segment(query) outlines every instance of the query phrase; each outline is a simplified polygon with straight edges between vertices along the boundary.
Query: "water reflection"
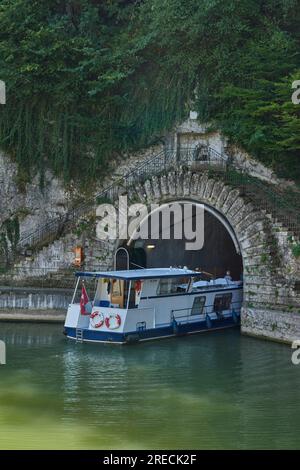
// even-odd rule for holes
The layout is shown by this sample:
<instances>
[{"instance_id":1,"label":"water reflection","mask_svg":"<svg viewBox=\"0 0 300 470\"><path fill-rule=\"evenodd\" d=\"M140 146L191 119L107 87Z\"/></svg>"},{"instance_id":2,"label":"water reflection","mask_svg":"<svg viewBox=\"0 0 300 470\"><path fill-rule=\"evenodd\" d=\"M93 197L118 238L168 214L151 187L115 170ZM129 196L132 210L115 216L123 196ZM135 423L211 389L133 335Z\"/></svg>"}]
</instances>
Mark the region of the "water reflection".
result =
<instances>
[{"instance_id":1,"label":"water reflection","mask_svg":"<svg viewBox=\"0 0 300 470\"><path fill-rule=\"evenodd\" d=\"M21 445L25 448L174 448L299 448L300 413L297 392L300 382L300 369L291 364L289 347L242 337L237 330L192 336L130 346L77 344L67 341L61 334L61 325L1 324L0 335L8 344L8 365L0 369L0 447L5 448Z\"/></svg>"}]
</instances>

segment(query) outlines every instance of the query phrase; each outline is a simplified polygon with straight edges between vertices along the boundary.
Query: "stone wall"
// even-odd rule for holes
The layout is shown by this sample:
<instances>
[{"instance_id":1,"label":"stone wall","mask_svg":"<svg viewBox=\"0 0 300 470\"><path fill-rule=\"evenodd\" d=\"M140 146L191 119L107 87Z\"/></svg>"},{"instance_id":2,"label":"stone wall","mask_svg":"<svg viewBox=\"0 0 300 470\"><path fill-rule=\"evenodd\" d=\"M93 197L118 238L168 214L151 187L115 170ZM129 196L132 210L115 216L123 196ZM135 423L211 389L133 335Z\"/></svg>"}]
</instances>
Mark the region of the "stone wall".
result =
<instances>
[{"instance_id":1,"label":"stone wall","mask_svg":"<svg viewBox=\"0 0 300 470\"><path fill-rule=\"evenodd\" d=\"M296 340L300 340L300 312L293 312L273 310L253 308L248 308L244 307L242 310L242 315L241 330L243 334L259 337L265 339L269 339L287 343L289 344Z\"/></svg>"},{"instance_id":2,"label":"stone wall","mask_svg":"<svg viewBox=\"0 0 300 470\"><path fill-rule=\"evenodd\" d=\"M39 311L60 310L66 311L67 308L72 298L73 290L38 288L24 288L0 287L0 311L20 310L21 309L26 310Z\"/></svg>"},{"instance_id":3,"label":"stone wall","mask_svg":"<svg viewBox=\"0 0 300 470\"><path fill-rule=\"evenodd\" d=\"M20 223L20 236L32 231L39 226L44 224L54 218L65 213L69 204L70 196L69 192L64 188L62 182L55 178L50 171L46 171L45 180L45 190L40 189L39 178L36 174L30 183L20 182L16 163L12 162L10 158L2 153L0 154L0 227L4 220L17 215Z\"/></svg>"},{"instance_id":4,"label":"stone wall","mask_svg":"<svg viewBox=\"0 0 300 470\"><path fill-rule=\"evenodd\" d=\"M53 219L65 214L78 199L85 200L85 196L80 188L76 184L72 183L66 186L63 182L54 176L51 171L47 170L45 174L45 181L43 190L40 186L39 175L35 175L30 182L20 182L16 163L11 160L8 156L0 152L0 228L4 220L17 216L20 223L20 238L32 232ZM90 185L89 192L89 196L96 194L116 180L133 170L144 161L159 153L162 149L164 145L160 144L148 148L142 151L129 155L124 155L115 161L111 163L111 168L105 179L101 178L101 180Z\"/></svg>"},{"instance_id":5,"label":"stone wall","mask_svg":"<svg viewBox=\"0 0 300 470\"><path fill-rule=\"evenodd\" d=\"M187 120L176 127L174 133L169 136L169 145L176 147L174 148L187 147L195 147L199 144L203 144L208 146L212 148L221 154L225 152L227 141L228 140L217 131L211 131L208 124L204 124L192 119Z\"/></svg>"},{"instance_id":6,"label":"stone wall","mask_svg":"<svg viewBox=\"0 0 300 470\"><path fill-rule=\"evenodd\" d=\"M13 272L12 279L19 280L29 278L35 278L39 276L51 275L51 273L58 273L62 270L62 279L65 271L73 267L75 258L74 249L77 245L83 248L84 260L84 268L87 270L100 270L111 269L112 265L112 259L114 248L114 243L102 242L97 239L95 235L95 223L90 228L87 228L80 236L75 233L70 233L48 245L44 247L34 256L21 260L15 264ZM1 282L1 277L6 277L0 275L0 284Z\"/></svg>"},{"instance_id":7,"label":"stone wall","mask_svg":"<svg viewBox=\"0 0 300 470\"><path fill-rule=\"evenodd\" d=\"M208 124L200 123L196 120L192 119L188 119L175 128L174 132L170 133L166 141L169 148L190 147L195 147L200 144L207 145L221 154L225 153L230 157L233 164L238 170L242 170L255 177L268 182L285 186L287 185L287 181L276 177L275 173L270 169L257 160L252 157L246 152L236 146L228 145L228 139L222 135L219 131L211 130L211 126ZM289 185L294 186L293 182L288 182Z\"/></svg>"}]
</instances>

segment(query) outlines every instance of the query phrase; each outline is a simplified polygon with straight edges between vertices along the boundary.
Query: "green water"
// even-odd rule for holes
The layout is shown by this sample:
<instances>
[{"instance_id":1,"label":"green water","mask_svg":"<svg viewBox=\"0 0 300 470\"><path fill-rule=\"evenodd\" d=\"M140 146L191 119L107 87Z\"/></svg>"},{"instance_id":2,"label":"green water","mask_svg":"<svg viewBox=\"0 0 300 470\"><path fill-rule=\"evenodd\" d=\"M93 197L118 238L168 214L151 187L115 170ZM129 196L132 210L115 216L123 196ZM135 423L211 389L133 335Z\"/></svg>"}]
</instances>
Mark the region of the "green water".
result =
<instances>
[{"instance_id":1,"label":"green water","mask_svg":"<svg viewBox=\"0 0 300 470\"><path fill-rule=\"evenodd\" d=\"M0 323L0 337L7 342L7 365L0 367L0 448L45 449L75 448L126 449L189 449L216 448L225 449L268 448L300 448L300 408L299 404L300 366L291 365L291 348L283 345L242 337L237 329L129 346L75 344L62 336L62 326L54 325L6 324Z\"/></svg>"}]
</instances>

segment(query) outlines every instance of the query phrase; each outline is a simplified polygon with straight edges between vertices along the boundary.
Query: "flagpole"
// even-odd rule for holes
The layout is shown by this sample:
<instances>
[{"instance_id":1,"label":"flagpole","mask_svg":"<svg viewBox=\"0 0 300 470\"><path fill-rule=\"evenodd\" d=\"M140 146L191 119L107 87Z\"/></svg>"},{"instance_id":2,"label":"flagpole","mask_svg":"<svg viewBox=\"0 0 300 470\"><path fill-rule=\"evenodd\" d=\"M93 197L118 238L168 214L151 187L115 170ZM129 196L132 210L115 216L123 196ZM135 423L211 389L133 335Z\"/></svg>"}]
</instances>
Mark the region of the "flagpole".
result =
<instances>
[{"instance_id":1,"label":"flagpole","mask_svg":"<svg viewBox=\"0 0 300 470\"><path fill-rule=\"evenodd\" d=\"M87 290L85 286L85 281L86 280L82 279L82 286L84 287L86 295L87 295L88 301L90 301L89 296Z\"/></svg>"},{"instance_id":2,"label":"flagpole","mask_svg":"<svg viewBox=\"0 0 300 470\"><path fill-rule=\"evenodd\" d=\"M75 298L78 287L79 282L80 280L80 276L79 276L77 281L76 284L74 292L71 303L72 305L74 302Z\"/></svg>"}]
</instances>

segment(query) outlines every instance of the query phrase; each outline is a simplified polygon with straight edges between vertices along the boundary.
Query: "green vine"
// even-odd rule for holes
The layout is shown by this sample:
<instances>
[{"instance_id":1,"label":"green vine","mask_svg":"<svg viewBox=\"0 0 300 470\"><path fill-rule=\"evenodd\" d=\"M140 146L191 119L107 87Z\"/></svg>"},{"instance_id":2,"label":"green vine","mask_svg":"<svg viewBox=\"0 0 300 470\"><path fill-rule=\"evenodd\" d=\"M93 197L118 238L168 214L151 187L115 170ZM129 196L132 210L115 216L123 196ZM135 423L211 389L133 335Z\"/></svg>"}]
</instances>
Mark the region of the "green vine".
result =
<instances>
[{"instance_id":1,"label":"green vine","mask_svg":"<svg viewBox=\"0 0 300 470\"><path fill-rule=\"evenodd\" d=\"M292 252L295 257L298 258L300 257L300 244L298 243L299 244L294 244L292 247Z\"/></svg>"},{"instance_id":2,"label":"green vine","mask_svg":"<svg viewBox=\"0 0 300 470\"><path fill-rule=\"evenodd\" d=\"M20 238L20 233L19 220L17 216L6 219L2 224L0 228L0 252L1 256L4 261L3 265L8 266L10 259L9 255L10 251L14 254L17 249L17 245Z\"/></svg>"},{"instance_id":3,"label":"green vine","mask_svg":"<svg viewBox=\"0 0 300 470\"><path fill-rule=\"evenodd\" d=\"M210 123L254 155L283 175L300 179L299 160L299 107L291 103L291 83L300 78L299 2L295 0L271 0L267 2L243 0L212 1L198 2L194 0L50 0L46 1L2 0L0 6L0 78L7 83L7 104L0 109L0 144L19 165L18 183L23 190L34 173L39 172L41 187L44 183L46 168L50 168L67 182L74 178L86 184L101 179L110 161L121 154L156 143L178 123L187 118L191 109L198 111L200 119Z\"/></svg>"}]
</instances>

